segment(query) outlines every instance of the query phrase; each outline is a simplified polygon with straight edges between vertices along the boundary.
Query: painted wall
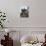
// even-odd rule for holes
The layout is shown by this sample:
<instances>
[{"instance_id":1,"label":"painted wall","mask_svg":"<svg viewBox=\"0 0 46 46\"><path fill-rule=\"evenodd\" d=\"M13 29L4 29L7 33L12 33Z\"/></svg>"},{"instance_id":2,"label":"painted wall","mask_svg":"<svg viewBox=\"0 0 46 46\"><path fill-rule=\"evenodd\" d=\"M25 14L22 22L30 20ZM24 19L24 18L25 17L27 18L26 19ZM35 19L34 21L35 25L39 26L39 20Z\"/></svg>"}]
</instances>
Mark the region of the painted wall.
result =
<instances>
[{"instance_id":1,"label":"painted wall","mask_svg":"<svg viewBox=\"0 0 46 46\"><path fill-rule=\"evenodd\" d=\"M0 0L0 10L5 11L9 22L7 22L6 26L9 27L46 27L46 0ZM29 6L29 17L27 18L21 18L20 15L20 9L22 6L26 6L24 5Z\"/></svg>"}]
</instances>

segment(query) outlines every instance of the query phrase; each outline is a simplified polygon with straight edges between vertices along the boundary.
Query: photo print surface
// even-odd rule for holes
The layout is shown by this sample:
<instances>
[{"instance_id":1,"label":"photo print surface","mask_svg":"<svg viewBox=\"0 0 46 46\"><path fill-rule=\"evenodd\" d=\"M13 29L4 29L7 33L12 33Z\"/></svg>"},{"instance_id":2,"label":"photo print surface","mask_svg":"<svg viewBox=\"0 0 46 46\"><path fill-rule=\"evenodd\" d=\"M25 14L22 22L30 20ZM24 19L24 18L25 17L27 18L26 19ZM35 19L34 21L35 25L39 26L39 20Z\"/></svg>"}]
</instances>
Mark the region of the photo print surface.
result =
<instances>
[{"instance_id":1,"label":"photo print surface","mask_svg":"<svg viewBox=\"0 0 46 46\"><path fill-rule=\"evenodd\" d=\"M21 10L20 17L29 17L29 7L23 7Z\"/></svg>"}]
</instances>

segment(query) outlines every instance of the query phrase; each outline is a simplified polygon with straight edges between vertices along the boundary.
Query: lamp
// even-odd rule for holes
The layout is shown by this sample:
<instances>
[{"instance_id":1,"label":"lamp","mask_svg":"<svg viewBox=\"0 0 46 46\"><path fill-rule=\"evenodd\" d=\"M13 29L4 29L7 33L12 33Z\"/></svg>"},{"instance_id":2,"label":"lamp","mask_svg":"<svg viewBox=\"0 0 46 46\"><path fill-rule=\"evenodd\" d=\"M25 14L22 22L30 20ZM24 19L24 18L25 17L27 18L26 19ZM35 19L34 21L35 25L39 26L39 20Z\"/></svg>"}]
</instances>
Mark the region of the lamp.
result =
<instances>
[{"instance_id":1,"label":"lamp","mask_svg":"<svg viewBox=\"0 0 46 46\"><path fill-rule=\"evenodd\" d=\"M7 34L8 37L9 35L9 31L10 33L9 29L5 29L5 31Z\"/></svg>"},{"instance_id":2,"label":"lamp","mask_svg":"<svg viewBox=\"0 0 46 46\"><path fill-rule=\"evenodd\" d=\"M9 31L9 29L5 29L5 32L8 33Z\"/></svg>"}]
</instances>

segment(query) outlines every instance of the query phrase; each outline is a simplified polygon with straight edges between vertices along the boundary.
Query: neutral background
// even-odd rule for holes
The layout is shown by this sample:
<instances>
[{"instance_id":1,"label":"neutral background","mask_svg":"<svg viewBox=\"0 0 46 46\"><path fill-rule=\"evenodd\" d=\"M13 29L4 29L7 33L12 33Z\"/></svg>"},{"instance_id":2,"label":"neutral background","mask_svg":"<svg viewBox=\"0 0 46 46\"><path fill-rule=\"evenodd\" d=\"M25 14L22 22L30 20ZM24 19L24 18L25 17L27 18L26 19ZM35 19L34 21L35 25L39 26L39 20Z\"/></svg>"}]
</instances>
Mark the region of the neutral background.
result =
<instances>
[{"instance_id":1,"label":"neutral background","mask_svg":"<svg viewBox=\"0 0 46 46\"><path fill-rule=\"evenodd\" d=\"M46 27L46 0L0 0L0 10L4 11L5 12L6 12L8 22L7 22L6 26L9 27ZM27 18L21 18L20 15L20 8L23 6L28 6L29 8L29 17Z\"/></svg>"}]
</instances>

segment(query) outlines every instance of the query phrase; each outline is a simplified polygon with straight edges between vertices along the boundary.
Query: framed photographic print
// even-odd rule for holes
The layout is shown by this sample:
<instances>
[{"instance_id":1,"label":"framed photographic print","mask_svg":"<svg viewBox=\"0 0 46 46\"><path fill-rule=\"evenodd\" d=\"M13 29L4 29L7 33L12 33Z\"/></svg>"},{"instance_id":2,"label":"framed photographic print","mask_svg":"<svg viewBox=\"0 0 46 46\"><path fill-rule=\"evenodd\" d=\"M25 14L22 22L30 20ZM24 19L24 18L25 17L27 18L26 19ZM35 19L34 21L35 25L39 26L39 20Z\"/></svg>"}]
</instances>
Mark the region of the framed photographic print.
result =
<instances>
[{"instance_id":1,"label":"framed photographic print","mask_svg":"<svg viewBox=\"0 0 46 46\"><path fill-rule=\"evenodd\" d=\"M29 12L27 6L25 9L25 7L21 9L20 17L29 17Z\"/></svg>"}]
</instances>

